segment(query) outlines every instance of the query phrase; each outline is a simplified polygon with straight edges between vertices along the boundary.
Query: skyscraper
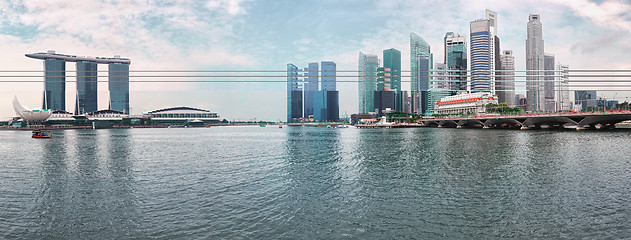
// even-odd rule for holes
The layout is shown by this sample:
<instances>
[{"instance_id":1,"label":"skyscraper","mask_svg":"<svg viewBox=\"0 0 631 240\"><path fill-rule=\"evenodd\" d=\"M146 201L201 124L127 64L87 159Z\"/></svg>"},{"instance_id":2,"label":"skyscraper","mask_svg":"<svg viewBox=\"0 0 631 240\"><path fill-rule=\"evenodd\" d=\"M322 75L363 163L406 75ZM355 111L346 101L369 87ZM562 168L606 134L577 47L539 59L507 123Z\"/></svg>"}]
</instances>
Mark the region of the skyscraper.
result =
<instances>
[{"instance_id":1,"label":"skyscraper","mask_svg":"<svg viewBox=\"0 0 631 240\"><path fill-rule=\"evenodd\" d=\"M543 75L544 65L544 42L542 36L542 25L540 21L540 14L530 14L527 26L526 52L527 88L527 111L539 111L544 110L545 96L544 92L543 79L538 76Z\"/></svg>"},{"instance_id":2,"label":"skyscraper","mask_svg":"<svg viewBox=\"0 0 631 240\"><path fill-rule=\"evenodd\" d=\"M304 117L307 118L314 115L314 101L313 103L314 96L314 92L319 90L318 83L319 85L319 77L318 62L313 62L308 64L308 68L305 69L307 76L305 79L304 88Z\"/></svg>"},{"instance_id":3,"label":"skyscraper","mask_svg":"<svg viewBox=\"0 0 631 240\"><path fill-rule=\"evenodd\" d=\"M515 74L514 72L515 68L513 50L503 50L501 57L501 67L503 71L499 73L501 73L502 77L500 81L501 85L501 89L497 94L499 99L497 100L501 103L506 103L512 107L518 104L515 97Z\"/></svg>"},{"instance_id":4,"label":"skyscraper","mask_svg":"<svg viewBox=\"0 0 631 240\"><path fill-rule=\"evenodd\" d=\"M450 48L447 54L448 57L447 62L447 68L450 70L449 75L461 75L462 77L457 76L453 76L449 77L450 81L450 87L452 90L452 95L465 92L467 89L467 71L467 55L466 46L463 44L458 44Z\"/></svg>"},{"instance_id":5,"label":"skyscraper","mask_svg":"<svg viewBox=\"0 0 631 240\"><path fill-rule=\"evenodd\" d=\"M321 77L321 91L314 91L314 120L321 122L335 122L339 121L339 94L336 88L336 64L331 61L321 61L321 68L322 72Z\"/></svg>"},{"instance_id":6,"label":"skyscraper","mask_svg":"<svg viewBox=\"0 0 631 240\"><path fill-rule=\"evenodd\" d=\"M444 38L444 63L448 65L449 65L449 60L448 55L451 48L457 45L462 45L466 46L466 37L463 35L458 33L448 32L447 32Z\"/></svg>"},{"instance_id":7,"label":"skyscraper","mask_svg":"<svg viewBox=\"0 0 631 240\"><path fill-rule=\"evenodd\" d=\"M557 64L557 68L560 72L561 77L557 83L557 110L563 111L567 111L571 110L570 97L569 98L570 93L569 86L569 79L568 75L569 67L568 65Z\"/></svg>"},{"instance_id":8,"label":"skyscraper","mask_svg":"<svg viewBox=\"0 0 631 240\"><path fill-rule=\"evenodd\" d=\"M303 117L303 93L301 87L299 83L298 74L298 68L293 64L289 63L287 66L287 114L287 122L296 122Z\"/></svg>"},{"instance_id":9,"label":"skyscraper","mask_svg":"<svg viewBox=\"0 0 631 240\"><path fill-rule=\"evenodd\" d=\"M377 55L371 54L365 54L360 51L359 53L358 70L359 78L358 76L359 99L359 113L365 113L374 112L375 109L374 104L374 92L376 91L377 81L377 69L379 66L379 60Z\"/></svg>"},{"instance_id":10,"label":"skyscraper","mask_svg":"<svg viewBox=\"0 0 631 240\"><path fill-rule=\"evenodd\" d=\"M59 110L66 111L65 96L66 83L65 80L65 65L66 61L61 59L47 58L44 61L44 65L45 77L42 109Z\"/></svg>"},{"instance_id":11,"label":"skyscraper","mask_svg":"<svg viewBox=\"0 0 631 240\"><path fill-rule=\"evenodd\" d=\"M129 105L129 64L121 63L108 63L108 88L110 96L109 101L109 109L119 111L130 114Z\"/></svg>"},{"instance_id":12,"label":"skyscraper","mask_svg":"<svg viewBox=\"0 0 631 240\"><path fill-rule=\"evenodd\" d=\"M500 61L501 50L500 45L500 40L498 36L498 16L496 12L486 9L485 12L485 19L487 19L489 23L490 40L491 58L491 65L490 70L501 70ZM496 85L502 77L498 77L497 71L492 71L490 75L495 75L496 77L490 77L491 83L491 92L496 95L496 89L499 89Z\"/></svg>"},{"instance_id":13,"label":"skyscraper","mask_svg":"<svg viewBox=\"0 0 631 240\"><path fill-rule=\"evenodd\" d=\"M555 55L551 54L544 53L544 76L545 74L544 81L544 91L545 111L549 111L551 112L556 111L555 94L555 70L556 66L555 61Z\"/></svg>"},{"instance_id":14,"label":"skyscraper","mask_svg":"<svg viewBox=\"0 0 631 240\"><path fill-rule=\"evenodd\" d=\"M413 112L422 114L424 109L422 106L424 101L427 104L427 99L423 101L423 90L426 95L429 88L429 72L432 65L433 67L433 54L431 53L429 44L421 37L414 33L410 33L410 47L411 73L412 75L411 80L411 84ZM418 65L423 63L423 66Z\"/></svg>"},{"instance_id":15,"label":"skyscraper","mask_svg":"<svg viewBox=\"0 0 631 240\"><path fill-rule=\"evenodd\" d=\"M494 38L492 38L490 20L488 19L481 19L470 22L470 33L471 75L471 92L491 92L492 87L491 78L491 70L493 69L494 55L494 51L493 44Z\"/></svg>"},{"instance_id":16,"label":"skyscraper","mask_svg":"<svg viewBox=\"0 0 631 240\"><path fill-rule=\"evenodd\" d=\"M395 102L395 111L399 112L403 112L403 101L401 91L401 53L398 49L390 48L392 49L387 49L383 51L383 67L390 69L391 79L391 88L395 93L396 97Z\"/></svg>"},{"instance_id":17,"label":"skyscraper","mask_svg":"<svg viewBox=\"0 0 631 240\"><path fill-rule=\"evenodd\" d=\"M78 115L89 113L98 110L97 103L97 84L98 86L97 78L97 63L89 61L79 61L76 63L77 75L77 94L75 108L75 114Z\"/></svg>"}]
</instances>

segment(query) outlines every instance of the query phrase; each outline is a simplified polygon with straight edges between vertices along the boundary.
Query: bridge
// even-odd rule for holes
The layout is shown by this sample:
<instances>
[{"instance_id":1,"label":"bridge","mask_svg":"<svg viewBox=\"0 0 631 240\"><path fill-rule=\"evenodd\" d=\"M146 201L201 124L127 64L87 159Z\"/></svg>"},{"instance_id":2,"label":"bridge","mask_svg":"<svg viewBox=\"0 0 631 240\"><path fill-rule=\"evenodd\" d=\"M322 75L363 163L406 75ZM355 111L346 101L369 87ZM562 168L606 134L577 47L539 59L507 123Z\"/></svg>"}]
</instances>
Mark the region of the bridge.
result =
<instances>
[{"instance_id":1,"label":"bridge","mask_svg":"<svg viewBox=\"0 0 631 240\"><path fill-rule=\"evenodd\" d=\"M417 122L423 127L456 128L513 129L540 129L544 127L548 129L562 129L571 126L575 126L577 130L592 129L614 129L616 124L624 121L631 120L631 110L609 110L607 111L579 112L547 113L524 114L510 115L491 115L475 116L422 119Z\"/></svg>"}]
</instances>

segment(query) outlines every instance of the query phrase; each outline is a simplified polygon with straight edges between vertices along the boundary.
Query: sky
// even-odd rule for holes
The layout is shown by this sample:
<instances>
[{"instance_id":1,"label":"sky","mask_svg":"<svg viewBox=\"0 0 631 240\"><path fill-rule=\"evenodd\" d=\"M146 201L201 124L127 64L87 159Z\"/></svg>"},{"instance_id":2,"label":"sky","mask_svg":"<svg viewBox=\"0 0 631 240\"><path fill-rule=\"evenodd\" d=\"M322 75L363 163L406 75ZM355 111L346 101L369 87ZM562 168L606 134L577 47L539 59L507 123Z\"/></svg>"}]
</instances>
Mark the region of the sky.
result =
<instances>
[{"instance_id":1,"label":"sky","mask_svg":"<svg viewBox=\"0 0 631 240\"><path fill-rule=\"evenodd\" d=\"M402 52L402 69L410 69L409 32L415 32L430 44L436 62L443 62L443 37L447 31L469 35L469 22L484 17L484 9L490 9L498 13L498 34L502 50L514 50L517 70L525 69L526 24L530 13L540 13L546 52L555 54L557 62L570 65L570 69L630 69L631 35L631 2L619 0L592 1L586 0L546 0L498 1L488 0L342 1L329 0L311 1L282 0L274 1L226 0L194 1L190 0L158 1L129 0L125 1L0 0L2 23L0 27L0 50L4 56L0 60L0 80L43 80L43 77L8 77L18 75L41 75L7 71L43 70L42 61L26 58L23 54L50 50L78 56L120 56L132 59L130 70L285 70L288 62L304 68L312 61L335 61L339 70L357 70L359 51L381 55L384 49L395 48ZM166 107L187 106L212 110L228 120L284 120L286 115L286 83L197 83L189 81L209 78L173 78L165 79L185 82L155 83L130 83L130 98L131 114L138 114ZM0 121L15 116L11 102L15 95L25 107L40 108L42 101L43 82L0 82ZM358 110L357 83L337 83L340 94L340 117ZM77 85L68 81L66 88L66 109L73 110ZM106 83L99 83L99 109L107 108L108 96ZM604 97L628 100L631 92L600 92ZM285 76L272 78L212 78L212 80L286 80ZM132 73L131 80L162 80L166 78L132 77L149 73ZM74 70L74 63L67 63L66 70ZM281 76L286 73L265 73L272 76ZM337 80L355 80L339 76ZM98 70L108 70L102 64ZM409 83L402 88L409 90Z\"/></svg>"}]
</instances>

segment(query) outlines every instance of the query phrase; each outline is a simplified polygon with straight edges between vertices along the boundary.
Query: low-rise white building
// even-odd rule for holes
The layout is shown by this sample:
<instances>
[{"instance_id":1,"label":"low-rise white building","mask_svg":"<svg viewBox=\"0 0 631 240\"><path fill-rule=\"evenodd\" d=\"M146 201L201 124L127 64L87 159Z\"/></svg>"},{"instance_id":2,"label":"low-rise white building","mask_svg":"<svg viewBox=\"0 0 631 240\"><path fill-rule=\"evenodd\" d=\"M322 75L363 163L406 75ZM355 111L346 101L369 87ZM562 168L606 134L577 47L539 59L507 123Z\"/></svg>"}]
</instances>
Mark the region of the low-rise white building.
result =
<instances>
[{"instance_id":1,"label":"low-rise white building","mask_svg":"<svg viewBox=\"0 0 631 240\"><path fill-rule=\"evenodd\" d=\"M441 102L436 102L434 110L434 114L461 115L473 114L476 115L481 115L485 114L486 110L486 105L490 103L498 104L497 98L489 92L480 92L478 93L474 93L454 95L441 98Z\"/></svg>"}]
</instances>

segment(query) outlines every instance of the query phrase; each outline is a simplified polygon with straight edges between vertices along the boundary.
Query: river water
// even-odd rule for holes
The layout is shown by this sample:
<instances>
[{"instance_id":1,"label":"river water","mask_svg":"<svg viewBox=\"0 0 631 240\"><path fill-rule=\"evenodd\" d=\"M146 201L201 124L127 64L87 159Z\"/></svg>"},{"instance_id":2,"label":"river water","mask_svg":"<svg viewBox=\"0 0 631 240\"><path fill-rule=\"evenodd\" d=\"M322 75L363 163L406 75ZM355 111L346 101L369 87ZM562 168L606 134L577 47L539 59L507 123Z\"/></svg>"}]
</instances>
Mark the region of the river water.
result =
<instances>
[{"instance_id":1,"label":"river water","mask_svg":"<svg viewBox=\"0 0 631 240\"><path fill-rule=\"evenodd\" d=\"M333 129L309 127L218 127L195 129L126 129L53 131L53 139L32 139L27 131L0 131L0 239L148 239L286 239L483 238L631 238L631 131L578 131L450 129L423 128L411 129Z\"/></svg>"}]
</instances>

